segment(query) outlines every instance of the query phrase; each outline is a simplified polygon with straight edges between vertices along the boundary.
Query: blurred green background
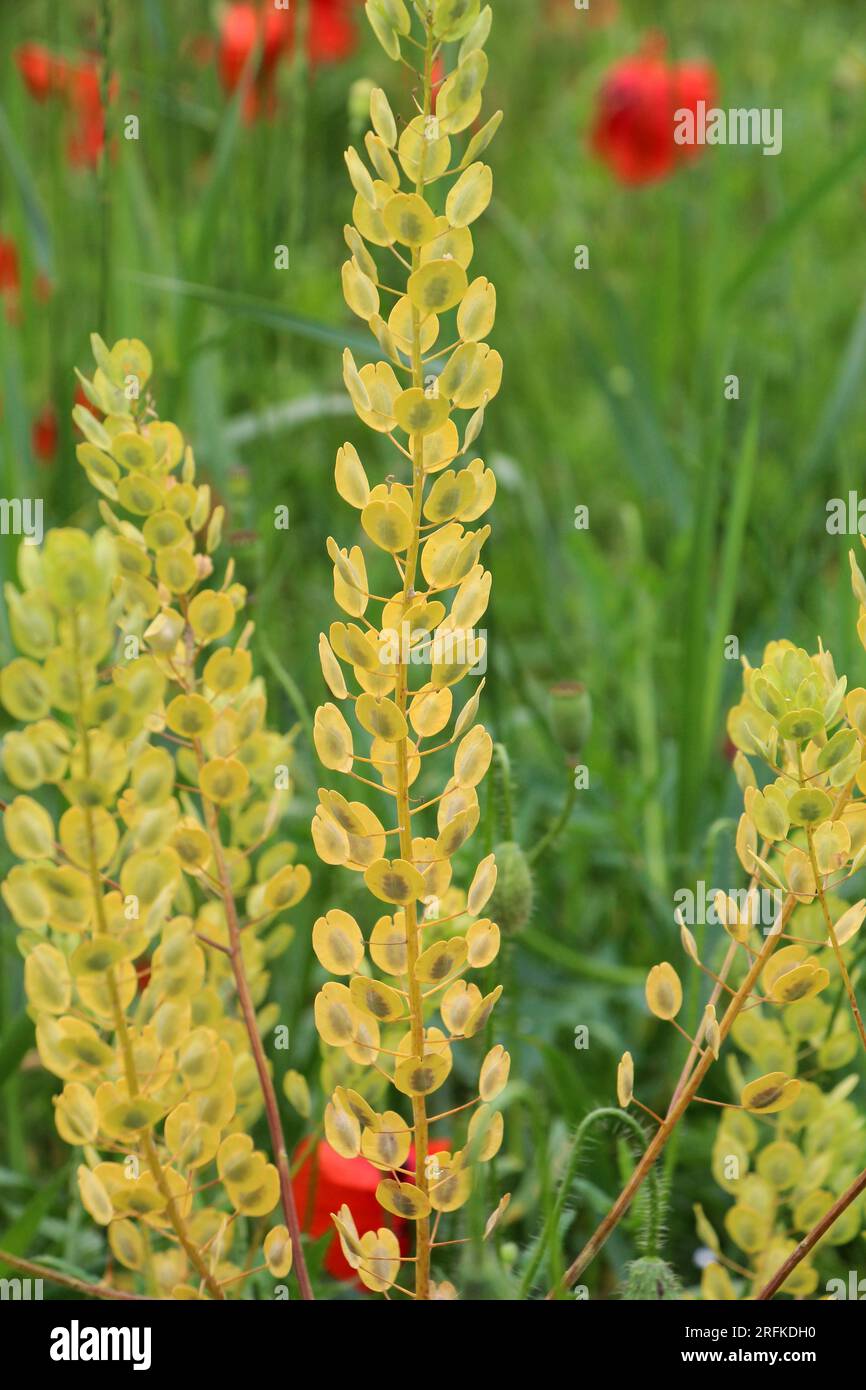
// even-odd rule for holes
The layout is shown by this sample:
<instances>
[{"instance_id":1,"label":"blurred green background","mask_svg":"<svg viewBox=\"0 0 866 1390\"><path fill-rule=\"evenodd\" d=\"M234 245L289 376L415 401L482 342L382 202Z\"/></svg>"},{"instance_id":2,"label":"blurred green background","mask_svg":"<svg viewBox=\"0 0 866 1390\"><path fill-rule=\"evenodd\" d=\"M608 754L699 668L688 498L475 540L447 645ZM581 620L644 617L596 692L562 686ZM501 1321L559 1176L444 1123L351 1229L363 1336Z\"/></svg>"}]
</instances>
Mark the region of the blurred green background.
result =
<instances>
[{"instance_id":1,"label":"blurred green background","mask_svg":"<svg viewBox=\"0 0 866 1390\"><path fill-rule=\"evenodd\" d=\"M499 292L494 343L506 360L504 388L488 413L481 451L500 479L488 562L494 573L485 720L510 757L516 839L531 850L561 815L571 778L548 721L548 688L561 679L586 683L596 715L584 758L590 777L555 844L536 859L533 917L508 944L500 1030L513 1058L504 1149L480 1205L504 1187L515 1193L505 1239L526 1252L549 1206L571 1132L593 1106L614 1103L615 1064L625 1047L634 1053L645 1103L665 1108L686 1044L646 1014L641 984L648 965L680 957L672 895L697 880L739 885L732 835L740 804L726 749L723 714L739 688L739 667L723 655L728 633L753 662L775 635L815 649L819 634L853 685L866 684L866 660L856 635L844 538L826 534L826 501L859 487L866 434L866 292L862 254L866 193L866 49L854 0L694 3L591 0L589 15L563 0L496 0L486 109L506 111L493 151L495 202L477 232L475 265ZM347 543L355 522L333 492L333 454L345 438L360 446L370 478L381 478L387 457L352 416L340 381L341 348L370 341L342 304L339 272L351 202L341 151L363 135L350 95L357 80L381 81L405 111L410 99L358 13L357 37L340 61L309 63L298 48L276 71L273 110L249 122L218 80L219 9L204 0L141 0L135 5L26 0L0 7L0 235L18 248L20 288L0 315L0 491L45 499L46 525L93 525L96 501L74 458L73 365L89 368L88 334L143 337L153 351L159 413L178 422L195 447L198 465L230 512L226 531L254 604L256 646L282 727L299 726L292 832L315 877L292 947L275 970L274 991L293 1036L291 1063L317 1081L318 1052L309 1005L318 975L308 930L321 907L340 901L341 885L314 857L307 833L319 774L309 737L309 714L322 697L316 638L334 614L325 536ZM664 34L671 59L698 58L716 68L719 106L782 107L785 145L776 159L753 147L719 147L655 184L624 186L593 156L588 142L598 90L610 67L638 50L651 30ZM46 1248L98 1273L98 1240L62 1185L68 1152L52 1133L49 1076L28 1064L19 961L8 919L2 933L0 1216L21 1249ZM109 155L94 169L70 167L67 109L29 94L14 55L27 42L72 59L91 52L114 94L108 113ZM667 1167L688 1172L674 1187L668 1250L682 1277L694 1284L692 1201L718 1220L728 1203L708 1172L714 1114L691 1115ZM625 1154L603 1137L575 1183L561 1243L573 1255L617 1190ZM592 1292L611 1293L634 1246L627 1221L590 1274ZM496 1296L498 1276L466 1265L454 1280ZM58 441L34 445L33 421L55 411ZM493 800L480 833L491 847L502 834ZM15 542L0 546L3 579L13 574ZM291 530L274 531L273 507L289 505ZM739 400L724 400L724 378L739 376ZM589 1050L574 1048L577 1026L590 1027ZM574 269L575 246L587 245L589 269ZM139 117L139 139L124 139L126 116ZM589 507L589 529L573 525L579 504ZM277 246L288 246L289 269L275 269ZM555 1255L536 1286L549 1288Z\"/></svg>"}]
</instances>

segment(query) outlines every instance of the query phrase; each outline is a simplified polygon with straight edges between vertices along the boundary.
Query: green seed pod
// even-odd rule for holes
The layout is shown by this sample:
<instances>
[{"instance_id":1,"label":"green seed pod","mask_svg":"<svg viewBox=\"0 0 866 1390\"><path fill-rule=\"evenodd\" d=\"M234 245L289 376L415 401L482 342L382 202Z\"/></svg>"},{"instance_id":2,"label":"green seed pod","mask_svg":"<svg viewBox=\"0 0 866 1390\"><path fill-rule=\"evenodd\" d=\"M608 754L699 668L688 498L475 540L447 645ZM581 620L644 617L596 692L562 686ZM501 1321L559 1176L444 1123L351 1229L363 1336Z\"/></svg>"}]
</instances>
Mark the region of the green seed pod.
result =
<instances>
[{"instance_id":1,"label":"green seed pod","mask_svg":"<svg viewBox=\"0 0 866 1390\"><path fill-rule=\"evenodd\" d=\"M678 1301L682 1299L682 1287L676 1274L668 1263L656 1257L644 1257L630 1263L627 1268L627 1278L621 1294L622 1299L628 1301Z\"/></svg>"},{"instance_id":2,"label":"green seed pod","mask_svg":"<svg viewBox=\"0 0 866 1390\"><path fill-rule=\"evenodd\" d=\"M487 915L508 935L515 935L526 926L532 914L534 895L534 886L531 868L522 847L516 842L508 841L496 846L495 856L498 872L496 886L486 908Z\"/></svg>"},{"instance_id":3,"label":"green seed pod","mask_svg":"<svg viewBox=\"0 0 866 1390\"><path fill-rule=\"evenodd\" d=\"M549 711L554 734L565 754L569 765L575 765L581 758L584 746L591 730L592 718L592 707L590 695L583 684L576 682L559 682L549 690Z\"/></svg>"}]
</instances>

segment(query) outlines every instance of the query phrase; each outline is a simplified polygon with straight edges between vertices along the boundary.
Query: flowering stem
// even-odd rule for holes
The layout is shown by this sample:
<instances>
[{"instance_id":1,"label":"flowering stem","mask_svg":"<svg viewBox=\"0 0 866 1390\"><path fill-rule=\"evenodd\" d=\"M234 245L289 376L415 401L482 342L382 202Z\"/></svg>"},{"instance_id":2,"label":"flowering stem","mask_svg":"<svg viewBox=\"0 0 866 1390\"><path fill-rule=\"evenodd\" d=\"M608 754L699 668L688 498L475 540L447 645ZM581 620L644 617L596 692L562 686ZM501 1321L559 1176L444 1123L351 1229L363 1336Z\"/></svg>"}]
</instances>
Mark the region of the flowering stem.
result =
<instances>
[{"instance_id":1,"label":"flowering stem","mask_svg":"<svg viewBox=\"0 0 866 1390\"><path fill-rule=\"evenodd\" d=\"M866 1032L860 1010L835 931L826 901L825 892L814 846L813 832L808 828L806 833L810 860L818 897L840 974L862 1044L866 1049Z\"/></svg>"},{"instance_id":2,"label":"flowering stem","mask_svg":"<svg viewBox=\"0 0 866 1390\"><path fill-rule=\"evenodd\" d=\"M156 1301L148 1296L130 1292L99 1283L90 1283L61 1273L39 1263L23 1259L0 1248L0 1262L40 1279L50 1281L73 1290L86 1297L123 1301Z\"/></svg>"},{"instance_id":3,"label":"flowering stem","mask_svg":"<svg viewBox=\"0 0 866 1390\"><path fill-rule=\"evenodd\" d=\"M679 1097L645 1151L632 1176L607 1214L557 1287L547 1295L548 1299L554 1298L561 1289L571 1287L599 1252L630 1206L645 1179L698 1090L715 1059L712 1051L708 1050L701 1057ZM796 905L794 895L788 895L773 931L769 935L728 1007L720 1024L720 1038L724 1040L777 944L778 938Z\"/></svg>"},{"instance_id":4,"label":"flowering stem","mask_svg":"<svg viewBox=\"0 0 866 1390\"><path fill-rule=\"evenodd\" d=\"M229 934L231 963L240 1007L257 1072L265 1109L273 1154L279 1177L282 1208L292 1242L295 1268L302 1299L309 1301L314 1298L303 1251L301 1233L276 1095L264 1050L243 961L240 928L233 891L220 835L216 807L202 794L202 801L208 833L214 857ZM195 753L200 772L206 761L199 740L194 740Z\"/></svg>"},{"instance_id":5,"label":"flowering stem","mask_svg":"<svg viewBox=\"0 0 866 1390\"><path fill-rule=\"evenodd\" d=\"M866 1189L866 1169L860 1175L798 1244L772 1278L755 1297L759 1302L772 1298L794 1269L809 1253L840 1216Z\"/></svg>"},{"instance_id":6,"label":"flowering stem","mask_svg":"<svg viewBox=\"0 0 866 1390\"><path fill-rule=\"evenodd\" d=\"M423 1059L426 1050L421 987L416 977L415 966L419 954L417 905L414 900L404 907L407 939L407 956L412 1047L415 1055ZM424 486L423 453L423 435L412 436L412 539L407 553L403 579L403 606L405 610L413 595L419 550ZM397 787L396 801L401 857L410 864L414 863L409 791L409 752L408 734L397 743L396 775ZM412 1096L415 1149L415 1180L420 1193L428 1197L427 1157L428 1153L428 1123L424 1096ZM430 1275L430 1219L427 1215L416 1222L415 1298L423 1300L429 1299ZM414 386L423 389L423 373L420 311L412 305L412 377ZM432 109L432 31L427 24L424 73L423 115L426 120ZM407 710L409 666L402 661L397 672L395 703L403 716ZM421 151L416 191L420 195L423 191L426 148L424 144ZM421 265L418 247L412 249L412 269L416 272Z\"/></svg>"}]
</instances>

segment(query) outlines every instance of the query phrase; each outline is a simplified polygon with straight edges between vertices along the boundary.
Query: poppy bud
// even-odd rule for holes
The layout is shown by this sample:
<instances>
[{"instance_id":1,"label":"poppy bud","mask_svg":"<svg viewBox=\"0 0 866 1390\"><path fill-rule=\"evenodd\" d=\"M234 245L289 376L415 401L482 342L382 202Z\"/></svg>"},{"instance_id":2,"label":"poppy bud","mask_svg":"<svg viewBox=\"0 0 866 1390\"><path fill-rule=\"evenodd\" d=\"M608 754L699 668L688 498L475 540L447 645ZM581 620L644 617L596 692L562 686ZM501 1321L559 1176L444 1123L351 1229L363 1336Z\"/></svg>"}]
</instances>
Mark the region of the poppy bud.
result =
<instances>
[{"instance_id":1,"label":"poppy bud","mask_svg":"<svg viewBox=\"0 0 866 1390\"><path fill-rule=\"evenodd\" d=\"M565 753L568 763L573 766L579 761L591 729L592 717L591 698L583 683L566 681L555 684L549 691L549 711L554 734Z\"/></svg>"},{"instance_id":2,"label":"poppy bud","mask_svg":"<svg viewBox=\"0 0 866 1390\"><path fill-rule=\"evenodd\" d=\"M675 1272L667 1262L655 1257L644 1257L630 1263L627 1268L627 1278L621 1296L622 1300L661 1301L680 1301L683 1296L682 1286Z\"/></svg>"},{"instance_id":3,"label":"poppy bud","mask_svg":"<svg viewBox=\"0 0 866 1390\"><path fill-rule=\"evenodd\" d=\"M531 917L534 897L534 886L531 869L525 853L518 843L510 841L496 846L495 854L498 873L496 886L486 909L487 913L507 935L515 935L525 927Z\"/></svg>"}]
</instances>

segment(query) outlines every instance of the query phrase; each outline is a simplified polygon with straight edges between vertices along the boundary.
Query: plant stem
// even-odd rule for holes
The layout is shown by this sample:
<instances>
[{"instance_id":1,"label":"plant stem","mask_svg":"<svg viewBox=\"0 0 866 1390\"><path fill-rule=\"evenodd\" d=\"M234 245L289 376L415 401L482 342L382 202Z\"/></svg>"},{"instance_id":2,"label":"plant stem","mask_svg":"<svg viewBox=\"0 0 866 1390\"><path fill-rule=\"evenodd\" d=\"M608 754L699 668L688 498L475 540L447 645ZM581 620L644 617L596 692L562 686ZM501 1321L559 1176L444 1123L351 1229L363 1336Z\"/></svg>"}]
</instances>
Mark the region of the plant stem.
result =
<instances>
[{"instance_id":1,"label":"plant stem","mask_svg":"<svg viewBox=\"0 0 866 1390\"><path fill-rule=\"evenodd\" d=\"M415 964L419 955L417 905L414 901L405 906L410 1019L413 1054L422 1059L425 1054L425 1036L421 988L415 974ZM413 533L405 564L402 598L404 612L413 595L419 551L424 486L423 435L412 435L412 481ZM396 803L401 857L410 864L414 863L409 795L409 734L397 743L396 771L397 791ZM420 1192L426 1197L429 1190L427 1170L428 1126L425 1097L412 1096L415 1149L415 1181ZM430 1278L430 1215L416 1221L415 1296L421 1300L429 1300ZM424 389L420 311L412 305L412 378L414 386ZM432 31L425 21L426 35L423 107L424 125L431 111L432 89ZM397 675L395 702L405 718L408 695L409 665L401 661ZM422 147L415 193L423 196L426 143ZM420 268L420 250L412 248L412 270Z\"/></svg>"},{"instance_id":2,"label":"plant stem","mask_svg":"<svg viewBox=\"0 0 866 1390\"><path fill-rule=\"evenodd\" d=\"M137 1294L99 1283L93 1284L59 1272L33 1261L26 1260L0 1249L0 1262L23 1272L74 1290L89 1297L122 1301L157 1301L146 1295Z\"/></svg>"},{"instance_id":3,"label":"plant stem","mask_svg":"<svg viewBox=\"0 0 866 1390\"><path fill-rule=\"evenodd\" d=\"M818 896L831 943L848 1000L862 1044L866 1049L866 1032L860 1010L835 931L826 901L824 884L820 873L815 850L812 829L808 828L806 833L810 860Z\"/></svg>"},{"instance_id":4,"label":"plant stem","mask_svg":"<svg viewBox=\"0 0 866 1390\"><path fill-rule=\"evenodd\" d=\"M709 1048L700 1060L677 1101L652 1139L631 1178L580 1254L570 1266L558 1288L570 1287L596 1256L627 1211L642 1184L698 1090L715 1059ZM781 933L796 904L795 896L789 895L786 899L779 918L732 1000L720 1024L721 1040L725 1038L773 951ZM546 1297L553 1298L558 1290L553 1290Z\"/></svg>"},{"instance_id":5,"label":"plant stem","mask_svg":"<svg viewBox=\"0 0 866 1390\"><path fill-rule=\"evenodd\" d=\"M866 1169L837 1200L821 1219L798 1244L773 1277L756 1296L757 1301L764 1301L772 1298L794 1269L810 1252L822 1237L832 1226L838 1218L866 1188Z\"/></svg>"},{"instance_id":6,"label":"plant stem","mask_svg":"<svg viewBox=\"0 0 866 1390\"><path fill-rule=\"evenodd\" d=\"M309 1301L314 1298L303 1250L301 1233L276 1095L264 1050L243 961L240 926L232 887L220 835L216 807L202 794L201 798L229 933L231 962L238 999L256 1068L265 1109L273 1154L279 1177L282 1208L294 1251L294 1264L302 1299ZM195 754L200 771L206 760L200 742L197 738L194 742Z\"/></svg>"}]
</instances>

